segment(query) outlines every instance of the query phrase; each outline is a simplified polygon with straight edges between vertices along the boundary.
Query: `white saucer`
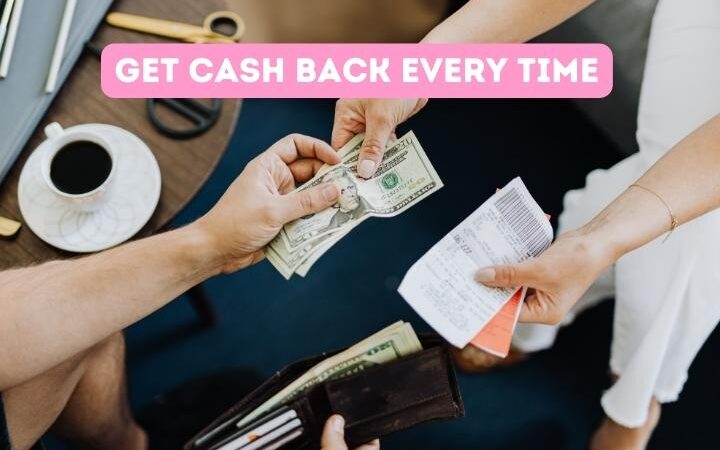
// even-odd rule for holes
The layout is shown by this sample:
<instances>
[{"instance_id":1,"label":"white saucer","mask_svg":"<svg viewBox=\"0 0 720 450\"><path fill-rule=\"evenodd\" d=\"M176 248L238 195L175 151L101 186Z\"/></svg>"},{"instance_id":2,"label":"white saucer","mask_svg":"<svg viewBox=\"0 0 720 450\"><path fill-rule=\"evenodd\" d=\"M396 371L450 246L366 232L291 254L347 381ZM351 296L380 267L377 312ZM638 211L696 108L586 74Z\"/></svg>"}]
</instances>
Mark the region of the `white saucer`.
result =
<instances>
[{"instance_id":1,"label":"white saucer","mask_svg":"<svg viewBox=\"0 0 720 450\"><path fill-rule=\"evenodd\" d=\"M81 253L94 252L110 248L127 240L137 233L151 217L159 201L161 188L161 176L158 164L153 154L144 142L132 133L114 126L99 124L86 124L70 128L79 130L88 129L99 131L112 146L115 153L116 172L100 207L93 212L81 212L73 210L53 193L42 178L40 166L42 150L46 143L41 144L28 159L21 173L18 189L18 197L21 213L29 228L43 241L62 250Z\"/></svg>"}]
</instances>

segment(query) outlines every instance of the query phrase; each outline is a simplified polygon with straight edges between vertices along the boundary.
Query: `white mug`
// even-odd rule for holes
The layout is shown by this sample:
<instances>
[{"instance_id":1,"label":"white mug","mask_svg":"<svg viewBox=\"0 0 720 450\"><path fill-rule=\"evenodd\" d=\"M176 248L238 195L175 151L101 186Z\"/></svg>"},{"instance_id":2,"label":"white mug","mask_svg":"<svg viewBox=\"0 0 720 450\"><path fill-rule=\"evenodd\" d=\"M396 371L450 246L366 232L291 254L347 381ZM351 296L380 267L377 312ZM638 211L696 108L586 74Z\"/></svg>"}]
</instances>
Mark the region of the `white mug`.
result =
<instances>
[{"instance_id":1,"label":"white mug","mask_svg":"<svg viewBox=\"0 0 720 450\"><path fill-rule=\"evenodd\" d=\"M102 133L87 129L80 130L74 129L64 130L56 121L45 127L44 131L47 139L44 143L45 147L40 166L43 179L52 191L69 206L76 210L87 212L95 210L102 206L104 197L110 188L115 171L115 155L112 147L108 141L103 137ZM107 177L99 186L88 192L73 194L65 192L58 188L53 181L51 175L51 168L53 160L59 151L69 144L79 141L88 141L96 144L103 148L110 156L111 168Z\"/></svg>"}]
</instances>

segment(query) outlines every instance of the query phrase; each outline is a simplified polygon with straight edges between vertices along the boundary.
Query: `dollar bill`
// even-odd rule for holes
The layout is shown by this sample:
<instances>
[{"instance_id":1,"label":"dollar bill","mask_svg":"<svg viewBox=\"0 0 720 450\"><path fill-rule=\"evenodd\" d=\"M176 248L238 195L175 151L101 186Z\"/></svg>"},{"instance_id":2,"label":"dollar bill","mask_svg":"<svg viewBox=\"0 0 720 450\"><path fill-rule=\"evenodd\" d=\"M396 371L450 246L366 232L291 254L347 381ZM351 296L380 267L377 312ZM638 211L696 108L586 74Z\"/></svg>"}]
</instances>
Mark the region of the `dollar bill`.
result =
<instances>
[{"instance_id":1,"label":"dollar bill","mask_svg":"<svg viewBox=\"0 0 720 450\"><path fill-rule=\"evenodd\" d=\"M389 362L422 350L422 346L410 324L400 321L363 340L344 351L319 363L240 420L236 425L240 427L263 415L272 411L292 401L312 387L326 381L342 378L362 371L371 367Z\"/></svg>"},{"instance_id":2,"label":"dollar bill","mask_svg":"<svg viewBox=\"0 0 720 450\"><path fill-rule=\"evenodd\" d=\"M312 240L373 216L391 217L400 213L425 196L442 187L442 183L414 134L410 132L395 142L388 148L378 169L371 179L363 180L357 176L357 166L361 142L355 142L352 148L342 155L343 163L320 171L314 179L302 186L300 191L323 183L332 182L339 187L342 193L338 202L334 207L320 213L302 218L285 225L281 234L288 249L292 251Z\"/></svg>"},{"instance_id":3,"label":"dollar bill","mask_svg":"<svg viewBox=\"0 0 720 450\"><path fill-rule=\"evenodd\" d=\"M269 245L265 253L269 260L287 279L306 261L316 262L319 257L313 257L319 248L322 254L352 229L370 217L392 217L408 209L442 187L442 182L414 134L410 132L388 146L381 163L373 177L367 180L357 177L357 165L364 136L359 134L340 150L341 163L334 166L323 166L313 178L297 189L302 190L328 182L334 182L341 190L341 196L336 205L321 212L297 220L286 225L279 234Z\"/></svg>"},{"instance_id":4,"label":"dollar bill","mask_svg":"<svg viewBox=\"0 0 720 450\"><path fill-rule=\"evenodd\" d=\"M315 250L330 242L334 243L333 234L328 234L318 239L307 242L305 245L292 252L288 251L287 248L279 236L269 245L265 248L265 255L269 262L288 280L302 264L305 261L313 255Z\"/></svg>"},{"instance_id":5,"label":"dollar bill","mask_svg":"<svg viewBox=\"0 0 720 450\"><path fill-rule=\"evenodd\" d=\"M347 232L343 232L332 234L329 239L324 241L305 257L294 272L301 277L305 277L315 263L338 242L348 234L351 230L347 230Z\"/></svg>"}]
</instances>

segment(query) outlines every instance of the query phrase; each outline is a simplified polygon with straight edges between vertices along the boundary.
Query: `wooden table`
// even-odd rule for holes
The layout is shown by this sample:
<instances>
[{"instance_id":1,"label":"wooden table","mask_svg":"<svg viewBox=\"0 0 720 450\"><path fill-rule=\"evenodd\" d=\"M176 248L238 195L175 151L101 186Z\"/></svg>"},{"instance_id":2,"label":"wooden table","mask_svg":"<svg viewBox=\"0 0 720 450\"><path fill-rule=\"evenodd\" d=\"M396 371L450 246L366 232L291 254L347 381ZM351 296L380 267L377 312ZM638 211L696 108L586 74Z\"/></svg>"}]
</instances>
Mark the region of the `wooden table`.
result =
<instances>
[{"instance_id":1,"label":"wooden table","mask_svg":"<svg viewBox=\"0 0 720 450\"><path fill-rule=\"evenodd\" d=\"M86 52L79 60L74 70L19 158L0 187L0 216L22 221L17 198L18 179L22 168L31 151L44 140L43 129L48 123L56 121L65 127L85 123L106 123L124 128L142 138L152 150L160 166L162 177L162 192L159 205L153 216L138 236L146 236L162 228L191 200L213 171L227 147L240 110L240 100L225 100L220 120L209 132L189 140L173 140L158 133L148 121L143 100L116 100L105 97L100 88L100 64L98 58ZM205 16L212 11L229 9L226 0L116 0L113 10L197 24L201 24ZM13 239L0 239L0 270L61 258L66 258L74 255L53 248L36 237L26 225ZM165 42L159 38L101 25L93 39L93 43L103 46L113 42Z\"/></svg>"}]
</instances>

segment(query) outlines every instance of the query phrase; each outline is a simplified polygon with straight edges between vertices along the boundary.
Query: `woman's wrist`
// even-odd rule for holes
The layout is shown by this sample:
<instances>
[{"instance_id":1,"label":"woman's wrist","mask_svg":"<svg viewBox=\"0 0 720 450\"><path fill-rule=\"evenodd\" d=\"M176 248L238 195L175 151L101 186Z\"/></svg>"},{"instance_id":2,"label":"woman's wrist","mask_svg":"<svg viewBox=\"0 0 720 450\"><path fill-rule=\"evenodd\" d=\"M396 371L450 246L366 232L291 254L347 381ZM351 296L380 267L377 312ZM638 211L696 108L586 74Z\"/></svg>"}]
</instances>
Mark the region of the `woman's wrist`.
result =
<instances>
[{"instance_id":1,"label":"woman's wrist","mask_svg":"<svg viewBox=\"0 0 720 450\"><path fill-rule=\"evenodd\" d=\"M587 253L592 256L593 261L604 268L609 267L625 254L625 247L621 240L617 239L609 229L603 226L598 226L592 221L573 232L586 249Z\"/></svg>"},{"instance_id":2,"label":"woman's wrist","mask_svg":"<svg viewBox=\"0 0 720 450\"><path fill-rule=\"evenodd\" d=\"M565 233L560 236L558 240L562 239L570 241L577 260L589 266L598 274L615 263L620 256L614 244L599 230L591 229L587 225L576 230Z\"/></svg>"},{"instance_id":3,"label":"woman's wrist","mask_svg":"<svg viewBox=\"0 0 720 450\"><path fill-rule=\"evenodd\" d=\"M671 230L671 216L664 205L651 194L640 189L628 189L619 196L606 208L585 225L578 229L579 233L583 235L585 240L603 248L606 257L614 262L626 254Z\"/></svg>"}]
</instances>

